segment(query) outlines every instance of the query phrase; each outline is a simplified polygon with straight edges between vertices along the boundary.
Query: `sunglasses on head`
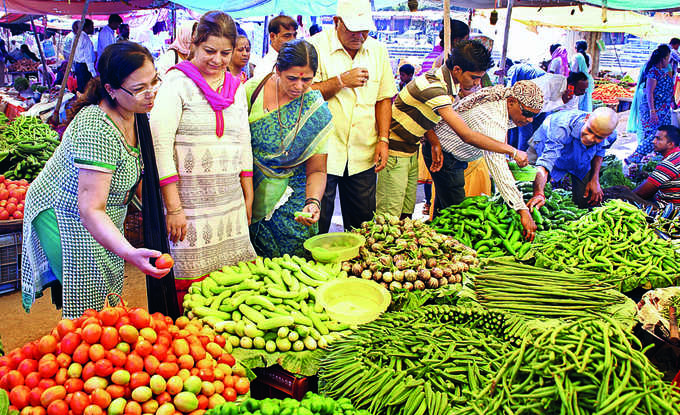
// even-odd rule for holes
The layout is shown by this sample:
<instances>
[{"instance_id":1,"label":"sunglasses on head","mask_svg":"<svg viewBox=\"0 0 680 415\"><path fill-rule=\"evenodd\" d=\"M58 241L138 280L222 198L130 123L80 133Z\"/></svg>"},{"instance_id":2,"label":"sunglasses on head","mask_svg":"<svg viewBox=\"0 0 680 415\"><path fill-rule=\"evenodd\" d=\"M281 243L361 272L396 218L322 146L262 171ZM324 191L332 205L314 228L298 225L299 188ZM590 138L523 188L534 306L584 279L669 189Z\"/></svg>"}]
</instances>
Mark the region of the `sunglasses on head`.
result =
<instances>
[{"instance_id":1,"label":"sunglasses on head","mask_svg":"<svg viewBox=\"0 0 680 415\"><path fill-rule=\"evenodd\" d=\"M539 114L538 113L530 111L518 100L517 101L521 109L521 113L524 117L529 118L533 118L537 116Z\"/></svg>"}]
</instances>

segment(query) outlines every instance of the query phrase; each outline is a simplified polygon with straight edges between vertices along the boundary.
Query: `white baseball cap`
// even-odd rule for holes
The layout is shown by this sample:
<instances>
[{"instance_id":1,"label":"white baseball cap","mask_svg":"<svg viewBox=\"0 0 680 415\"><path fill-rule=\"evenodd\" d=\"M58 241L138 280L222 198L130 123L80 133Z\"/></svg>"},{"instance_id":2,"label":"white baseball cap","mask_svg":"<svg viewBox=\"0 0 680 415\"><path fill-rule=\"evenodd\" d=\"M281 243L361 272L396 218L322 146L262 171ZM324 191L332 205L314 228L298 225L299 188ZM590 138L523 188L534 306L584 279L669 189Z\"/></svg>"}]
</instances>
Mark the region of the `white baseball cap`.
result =
<instances>
[{"instance_id":1,"label":"white baseball cap","mask_svg":"<svg viewBox=\"0 0 680 415\"><path fill-rule=\"evenodd\" d=\"M336 15L342 19L344 24L349 31L357 32L358 31L375 31L376 27L374 23L370 4L370 0L339 0Z\"/></svg>"}]
</instances>

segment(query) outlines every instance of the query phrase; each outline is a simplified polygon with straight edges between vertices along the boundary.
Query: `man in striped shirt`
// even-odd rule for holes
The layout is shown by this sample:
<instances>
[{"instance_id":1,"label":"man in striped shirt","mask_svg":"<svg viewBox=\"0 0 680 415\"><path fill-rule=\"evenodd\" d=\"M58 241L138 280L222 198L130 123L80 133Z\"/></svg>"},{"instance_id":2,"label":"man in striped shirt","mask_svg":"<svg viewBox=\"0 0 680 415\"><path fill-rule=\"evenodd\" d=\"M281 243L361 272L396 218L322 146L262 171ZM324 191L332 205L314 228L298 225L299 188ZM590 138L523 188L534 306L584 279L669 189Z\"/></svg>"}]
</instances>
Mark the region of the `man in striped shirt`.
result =
<instances>
[{"instance_id":1,"label":"man in striped shirt","mask_svg":"<svg viewBox=\"0 0 680 415\"><path fill-rule=\"evenodd\" d=\"M680 129L670 125L664 125L659 127L653 141L654 151L662 155L663 159L656 167L649 177L639 186L633 191L641 197L648 200L653 200L657 206L662 207L670 203L676 204L680 204Z\"/></svg>"},{"instance_id":2,"label":"man in striped shirt","mask_svg":"<svg viewBox=\"0 0 680 415\"><path fill-rule=\"evenodd\" d=\"M431 162L429 168L433 175L433 182L438 186L436 176L442 165L442 154L439 142L434 134L426 134L442 119L467 143L483 149L512 156L521 167L529 163L526 153L519 151L503 142L498 141L469 128L463 120L452 108L453 101L458 94L460 88L469 89L479 85L482 77L491 64L490 53L481 42L468 40L459 43L449 56L445 64L433 72L429 72L416 78L400 91L392 106L392 118L390 128L388 161L385 169L379 172L376 195L377 213L385 213L399 217L410 216L414 209L418 168L417 153L421 137L426 136L427 140L425 151L431 152ZM446 171L441 174L450 174Z\"/></svg>"},{"instance_id":3,"label":"man in striped shirt","mask_svg":"<svg viewBox=\"0 0 680 415\"><path fill-rule=\"evenodd\" d=\"M503 143L510 128L529 124L540 111L543 105L543 95L541 89L531 81L520 81L508 89L501 85L483 89L461 100L454 108L470 128L494 139ZM505 155L483 150L464 142L456 132L444 122L440 122L434 129L444 152L450 154L458 164L464 164L484 157L490 172L503 198L509 206L519 212L527 240L533 240L536 230L536 226L527 207L524 202L522 194L516 187L514 178L509 169ZM458 181L449 183L447 188L443 189L448 194L464 195L465 180L462 176ZM463 176L463 168L459 174ZM437 195L441 187L439 185Z\"/></svg>"}]
</instances>

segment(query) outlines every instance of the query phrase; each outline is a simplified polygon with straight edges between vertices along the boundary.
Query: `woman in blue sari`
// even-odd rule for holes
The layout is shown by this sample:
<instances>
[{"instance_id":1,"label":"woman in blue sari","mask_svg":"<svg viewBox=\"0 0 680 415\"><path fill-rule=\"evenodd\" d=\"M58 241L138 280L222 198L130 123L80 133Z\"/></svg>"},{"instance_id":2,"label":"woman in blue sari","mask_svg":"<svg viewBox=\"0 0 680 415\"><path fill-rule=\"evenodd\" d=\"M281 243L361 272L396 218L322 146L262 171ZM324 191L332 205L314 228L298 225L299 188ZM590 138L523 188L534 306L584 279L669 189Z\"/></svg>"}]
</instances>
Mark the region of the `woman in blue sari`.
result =
<instances>
[{"instance_id":1,"label":"woman in blue sari","mask_svg":"<svg viewBox=\"0 0 680 415\"><path fill-rule=\"evenodd\" d=\"M308 238L318 233L318 222L320 215L320 202L326 186L326 141L332 129L331 114L320 92L310 88L318 66L318 58L315 48L309 43L300 39L285 43L279 52L275 72L262 79L252 79L245 84L249 107L249 119L254 160L254 196L252 222L250 227L251 241L259 256L276 257L286 254L304 254L302 243Z\"/></svg>"}]
</instances>

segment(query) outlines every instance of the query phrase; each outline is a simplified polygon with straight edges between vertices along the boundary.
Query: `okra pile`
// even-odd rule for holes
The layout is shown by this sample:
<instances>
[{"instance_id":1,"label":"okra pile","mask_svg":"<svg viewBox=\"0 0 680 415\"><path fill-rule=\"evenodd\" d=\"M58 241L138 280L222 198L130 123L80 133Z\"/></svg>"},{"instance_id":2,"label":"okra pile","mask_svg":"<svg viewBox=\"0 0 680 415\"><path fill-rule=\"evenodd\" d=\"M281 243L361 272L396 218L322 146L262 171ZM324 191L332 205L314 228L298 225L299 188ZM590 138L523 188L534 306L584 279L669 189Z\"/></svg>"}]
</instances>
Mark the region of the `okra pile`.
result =
<instances>
[{"instance_id":1,"label":"okra pile","mask_svg":"<svg viewBox=\"0 0 680 415\"><path fill-rule=\"evenodd\" d=\"M662 379L662 375L647 359L639 341L634 335L625 332L614 322L605 316L598 316L597 320L584 320L535 330L523 340L519 349L506 351L501 369L489 380L468 407L455 413L462 414L526 413L545 414L677 414L680 410L680 394Z\"/></svg>"},{"instance_id":2,"label":"okra pile","mask_svg":"<svg viewBox=\"0 0 680 415\"><path fill-rule=\"evenodd\" d=\"M243 263L212 272L205 280L192 284L184 300L183 306L186 313L199 318L219 332L228 333L227 351L231 353L231 347L263 349L270 353L291 351L314 350L318 347L325 348L339 336L339 332L349 329L348 325L331 320L317 300L315 288L332 279L348 276L340 268L340 263L324 265L286 254L283 258L265 259L258 257L254 263Z\"/></svg>"},{"instance_id":3,"label":"okra pile","mask_svg":"<svg viewBox=\"0 0 680 415\"><path fill-rule=\"evenodd\" d=\"M58 134L38 118L30 116L20 116L0 129L0 174L4 175L7 179L16 180L24 179L30 182L35 179L60 143L58 139Z\"/></svg>"},{"instance_id":4,"label":"okra pile","mask_svg":"<svg viewBox=\"0 0 680 415\"><path fill-rule=\"evenodd\" d=\"M250 398L239 404L233 402L229 402L208 410L205 415L247 415L251 414L262 415L369 415L368 411L355 409L350 400L346 398L336 400L309 392L307 392L301 401L290 398L282 399L270 399L258 400Z\"/></svg>"},{"instance_id":5,"label":"okra pile","mask_svg":"<svg viewBox=\"0 0 680 415\"><path fill-rule=\"evenodd\" d=\"M491 198L484 196L466 197L461 204L451 206L441 211L431 224L432 228L439 233L452 236L466 245L472 247L480 257L496 257L512 255L522 257L530 250L531 243L524 240L522 235L523 229L519 214L504 203L499 197Z\"/></svg>"},{"instance_id":6,"label":"okra pile","mask_svg":"<svg viewBox=\"0 0 680 415\"><path fill-rule=\"evenodd\" d=\"M640 286L647 288L656 288L675 285L680 274L680 259L671 242L660 238L648 225L646 215L634 206L618 200L611 200L603 206L596 208L590 213L578 220L567 224L563 229L539 233L531 251L535 259L535 266L571 272L575 269L596 272L598 278L617 285L621 291L626 292Z\"/></svg>"},{"instance_id":7,"label":"okra pile","mask_svg":"<svg viewBox=\"0 0 680 415\"><path fill-rule=\"evenodd\" d=\"M587 318L599 314L612 315L612 309L621 309L620 305L628 303L630 305L629 314L619 316L622 320L629 319L631 322L635 314L635 304L616 290L616 286L597 280L593 273L559 272L499 259L489 261L483 269L474 276L474 288L478 302L490 310L502 310L514 312L532 318L550 318L573 319Z\"/></svg>"},{"instance_id":8,"label":"okra pile","mask_svg":"<svg viewBox=\"0 0 680 415\"><path fill-rule=\"evenodd\" d=\"M453 409L464 409L506 364L502 358L508 351L517 350L517 343L508 334L510 324L504 313L474 308L433 305L406 312L386 313L378 320L361 326L361 330L336 342L322 362L319 374L323 391L330 397L350 397L356 407L366 409L373 414L448 414Z\"/></svg>"},{"instance_id":9,"label":"okra pile","mask_svg":"<svg viewBox=\"0 0 680 415\"><path fill-rule=\"evenodd\" d=\"M377 214L372 221L363 223L361 228L353 231L364 236L366 241L365 245L361 247L359 256L342 264L342 270L361 278L378 282L391 291L402 289L409 291L414 290L433 289L450 284L461 283L462 273L477 265L478 261L474 251L451 237L437 233L430 227L421 221L408 219L400 220L394 216Z\"/></svg>"}]
</instances>

